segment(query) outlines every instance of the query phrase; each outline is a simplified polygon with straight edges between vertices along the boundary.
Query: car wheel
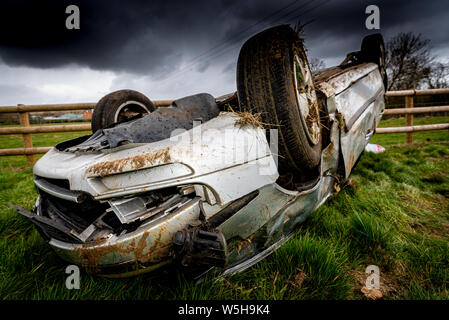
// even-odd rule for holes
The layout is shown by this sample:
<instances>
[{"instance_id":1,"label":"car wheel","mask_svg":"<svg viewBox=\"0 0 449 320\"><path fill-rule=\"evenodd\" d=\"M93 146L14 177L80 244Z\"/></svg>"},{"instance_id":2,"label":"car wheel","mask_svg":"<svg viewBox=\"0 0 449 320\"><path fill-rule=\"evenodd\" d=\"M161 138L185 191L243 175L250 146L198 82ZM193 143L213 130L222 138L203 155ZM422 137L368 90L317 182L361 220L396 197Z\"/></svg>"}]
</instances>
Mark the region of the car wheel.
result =
<instances>
[{"instance_id":1,"label":"car wheel","mask_svg":"<svg viewBox=\"0 0 449 320\"><path fill-rule=\"evenodd\" d=\"M279 172L294 171L305 174L319 165L321 154L321 140L320 117L317 96L314 88L313 79L302 42L297 33L287 25L283 25L266 30L249 39L243 46L239 55L237 67L237 87L240 110L245 111L260 113L263 121L269 128L278 129L279 147Z\"/></svg>"},{"instance_id":2,"label":"car wheel","mask_svg":"<svg viewBox=\"0 0 449 320\"><path fill-rule=\"evenodd\" d=\"M96 105L94 109L91 122L92 132L111 126L112 124L125 122L141 114L146 114L156 110L154 105L144 94L131 90L118 90L103 97Z\"/></svg>"},{"instance_id":3,"label":"car wheel","mask_svg":"<svg viewBox=\"0 0 449 320\"><path fill-rule=\"evenodd\" d=\"M375 34L369 35L363 38L361 48L361 56L363 61L368 62L372 62L378 64L379 68L384 84L385 90L387 90L388 80L386 71L385 60L385 47L382 35L379 33Z\"/></svg>"}]
</instances>

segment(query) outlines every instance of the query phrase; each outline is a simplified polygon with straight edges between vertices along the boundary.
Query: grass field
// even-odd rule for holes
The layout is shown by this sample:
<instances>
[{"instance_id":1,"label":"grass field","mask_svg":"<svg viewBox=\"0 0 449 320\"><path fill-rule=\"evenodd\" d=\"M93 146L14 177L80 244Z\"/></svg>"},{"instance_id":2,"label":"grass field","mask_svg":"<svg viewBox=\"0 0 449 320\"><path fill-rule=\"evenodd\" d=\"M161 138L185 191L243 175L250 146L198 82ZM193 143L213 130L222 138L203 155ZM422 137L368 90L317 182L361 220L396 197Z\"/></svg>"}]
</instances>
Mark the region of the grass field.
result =
<instances>
[{"instance_id":1,"label":"grass field","mask_svg":"<svg viewBox=\"0 0 449 320\"><path fill-rule=\"evenodd\" d=\"M449 134L446 130L413 134L417 144L410 146L392 146L404 143L404 134L374 136L373 141L386 147L387 151L381 154L365 153L351 176L354 183L329 200L298 229L295 236L269 257L242 273L217 282L209 278L197 285L174 269L132 278L115 280L93 276L81 271L81 290L66 290L65 285L65 268L67 264L58 258L44 242L31 224L8 207L8 201L31 210L36 197L32 179L32 169L26 167L25 157L1 157L0 163L0 298L5 299L366 299L360 290L365 281L365 268L372 264L380 267L381 289L385 299L449 299ZM34 146L47 146L79 135L81 133L33 134ZM13 136L0 136L0 148L23 147L21 135ZM449 122L449 117L415 119L415 124ZM381 121L381 126L403 125L404 119Z\"/></svg>"}]
</instances>

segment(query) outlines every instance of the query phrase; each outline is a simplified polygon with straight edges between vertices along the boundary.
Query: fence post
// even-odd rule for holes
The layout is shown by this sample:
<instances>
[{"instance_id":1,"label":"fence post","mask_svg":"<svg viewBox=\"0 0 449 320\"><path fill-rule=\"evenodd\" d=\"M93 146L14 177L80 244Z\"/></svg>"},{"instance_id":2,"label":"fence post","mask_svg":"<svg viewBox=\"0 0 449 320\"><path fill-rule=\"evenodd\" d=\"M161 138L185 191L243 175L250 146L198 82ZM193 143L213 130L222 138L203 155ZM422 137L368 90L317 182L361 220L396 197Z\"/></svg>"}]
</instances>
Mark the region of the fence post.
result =
<instances>
[{"instance_id":1,"label":"fence post","mask_svg":"<svg viewBox=\"0 0 449 320\"><path fill-rule=\"evenodd\" d=\"M21 126L28 127L30 126L29 117L29 113L27 112L20 112L19 110L19 114L20 124ZM33 147L31 134L29 133L22 133L23 137L24 145L25 148L31 148ZM34 155L26 155L28 165L32 166L33 164L34 166ZM18 104L18 106L23 106L23 104Z\"/></svg>"},{"instance_id":2,"label":"fence post","mask_svg":"<svg viewBox=\"0 0 449 320\"><path fill-rule=\"evenodd\" d=\"M405 108L413 108L414 106L414 102L413 95L408 95L406 96L405 97ZM406 126L413 126L413 114L406 114L405 118L406 122ZM406 144L409 144L413 142L413 134L412 132L408 132L407 134L406 132Z\"/></svg>"}]
</instances>

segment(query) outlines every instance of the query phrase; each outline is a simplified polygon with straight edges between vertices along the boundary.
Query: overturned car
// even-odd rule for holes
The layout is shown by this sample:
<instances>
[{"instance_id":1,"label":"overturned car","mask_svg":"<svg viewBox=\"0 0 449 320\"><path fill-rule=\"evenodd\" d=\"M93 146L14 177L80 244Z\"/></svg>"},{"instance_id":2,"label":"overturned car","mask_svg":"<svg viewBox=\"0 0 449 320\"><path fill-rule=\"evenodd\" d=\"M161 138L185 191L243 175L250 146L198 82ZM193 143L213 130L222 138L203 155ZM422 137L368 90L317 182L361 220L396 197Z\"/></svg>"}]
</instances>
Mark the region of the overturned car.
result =
<instances>
[{"instance_id":1,"label":"overturned car","mask_svg":"<svg viewBox=\"0 0 449 320\"><path fill-rule=\"evenodd\" d=\"M170 106L156 108L150 100L138 92L127 90L113 92L100 100L94 110L92 125L93 134L60 143L43 156L34 167L34 182L40 195L32 212L13 206L21 214L30 220L57 254L67 261L84 267L90 272L112 277L127 276L153 270L172 262L199 275L213 269L225 274L241 271L265 257L291 236L298 225L302 222L345 182L374 132L383 112L386 83L383 40L380 34L364 37L360 51L350 53L341 65L320 71L312 75L301 38L290 26L282 25L263 31L247 41L241 49L237 66L237 93L215 99L210 94L199 94L175 100Z\"/></svg>"}]
</instances>

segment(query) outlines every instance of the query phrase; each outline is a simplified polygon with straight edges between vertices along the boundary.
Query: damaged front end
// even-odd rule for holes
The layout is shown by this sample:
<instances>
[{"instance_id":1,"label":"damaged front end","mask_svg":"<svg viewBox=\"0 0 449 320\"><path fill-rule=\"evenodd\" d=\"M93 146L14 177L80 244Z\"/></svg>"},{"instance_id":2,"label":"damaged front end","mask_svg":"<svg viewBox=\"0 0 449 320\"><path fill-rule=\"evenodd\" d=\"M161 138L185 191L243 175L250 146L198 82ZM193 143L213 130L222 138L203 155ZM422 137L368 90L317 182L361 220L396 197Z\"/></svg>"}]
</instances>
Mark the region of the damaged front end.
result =
<instances>
[{"instance_id":1,"label":"damaged front end","mask_svg":"<svg viewBox=\"0 0 449 320\"><path fill-rule=\"evenodd\" d=\"M177 108L187 108L188 120L176 124L183 129L170 136L161 137L153 135L173 113L168 112L146 117L98 132L90 137L68 141L58 145L41 158L34 167L34 180L39 196L32 213L20 207L13 207L33 223L59 256L67 261L84 267L91 272L111 276L127 276L154 269L174 260L186 267L191 267L194 260L198 268L228 265L226 237L216 228L250 202L256 195L255 190L277 180L278 173L262 129L253 127L241 128L235 125L239 118L233 113L219 113L215 101L194 115L190 111L196 107L199 98L194 96L193 103L183 100L178 102ZM201 116L197 127L192 126L192 117ZM148 123L152 124L152 129L135 129ZM103 141L114 141L117 145L106 147ZM208 115L209 110L214 110L214 118L209 120ZM134 131L126 131L130 124L134 127ZM146 137L135 135L144 131ZM244 176L251 179L243 182Z\"/></svg>"},{"instance_id":2,"label":"damaged front end","mask_svg":"<svg viewBox=\"0 0 449 320\"><path fill-rule=\"evenodd\" d=\"M90 272L113 276L119 274L123 276L131 275L143 269L150 270L167 262L170 258L169 251L173 235L179 228L188 226L192 219L196 219L199 214L199 198L191 194L178 193L176 189L168 188L125 199L100 202L88 197L81 203L76 203L56 197L39 189L39 195L33 212L29 212L19 207L14 208L33 222L43 237L60 256L67 261L84 267Z\"/></svg>"},{"instance_id":3,"label":"damaged front end","mask_svg":"<svg viewBox=\"0 0 449 320\"><path fill-rule=\"evenodd\" d=\"M149 115L90 136L79 138L59 144L40 159L33 169L39 196L32 212L19 207L14 208L31 221L59 256L69 262L82 266L90 272L111 277L125 277L153 270L174 262L197 275L214 268L224 275L242 271L265 257L291 236L298 225L340 188L369 139L372 128L378 124L383 108L382 97L376 98L376 86L368 93L373 95L373 99L359 99L361 113L349 129L345 127L345 118L353 117L349 109L338 109L346 99L343 94L350 91L321 90L320 98L327 114L327 133L323 145L317 178L306 185L281 186L278 171L264 129L253 125L241 126L239 114L218 111L207 121L192 125L193 119L184 122L185 128L170 136L154 138L152 131L145 123L164 123L166 118ZM370 84L371 78L365 75L374 73L375 85L381 87L377 70L366 64L354 78ZM140 131L126 132L132 126L145 128L146 137L136 136ZM341 85L334 77L320 83L322 87L334 82ZM356 86L350 80L346 87ZM170 110L166 115L171 118Z\"/></svg>"},{"instance_id":4,"label":"damaged front end","mask_svg":"<svg viewBox=\"0 0 449 320\"><path fill-rule=\"evenodd\" d=\"M109 188L101 189L104 193L74 191L71 186L76 185L76 177L83 177L99 160L87 166L83 165L84 170L74 169L77 174L65 173L70 179L44 177L41 166L35 166L35 182L39 195L33 213L16 206L17 211L33 222L41 234L60 257L67 261L81 266L90 272L110 277L125 277L153 270L174 262L192 274L197 275L211 269L217 269L225 273L232 273L243 270L263 258L290 236L296 225L302 221L333 192L337 172L338 142L332 141L323 154L321 169L322 175L311 187L304 191L287 190L275 183L278 175L266 140L255 139L263 144L266 154L249 162L242 160L240 164L225 168L220 171L198 176L193 174L180 178L172 170L175 180L166 175L162 184L152 190L152 181L148 176L148 186L140 183L138 192L135 185L127 185L121 176L128 173L115 173L104 175L89 173L85 179L86 185L98 185L104 178ZM261 129L252 127L244 129L235 126L236 116L231 114L220 115L233 123L231 127L240 137L246 130L252 137ZM48 157L73 157L77 162L82 154L75 155L58 151L49 152ZM217 182L233 189L234 194L218 187ZM267 166L257 162L265 157L270 160ZM255 179L264 168L263 181ZM121 189L111 189L113 185L110 179L116 179L114 183ZM159 164L151 168L162 168L169 164ZM337 132L338 126L333 121L332 130ZM169 162L173 162L176 156L172 152ZM146 168L135 171L144 175ZM194 164L184 157L183 163ZM60 171L53 166L53 175ZM157 180L158 174L153 174L153 180ZM92 157L98 157L99 153L92 153ZM44 158L45 168L50 168Z\"/></svg>"}]
</instances>

